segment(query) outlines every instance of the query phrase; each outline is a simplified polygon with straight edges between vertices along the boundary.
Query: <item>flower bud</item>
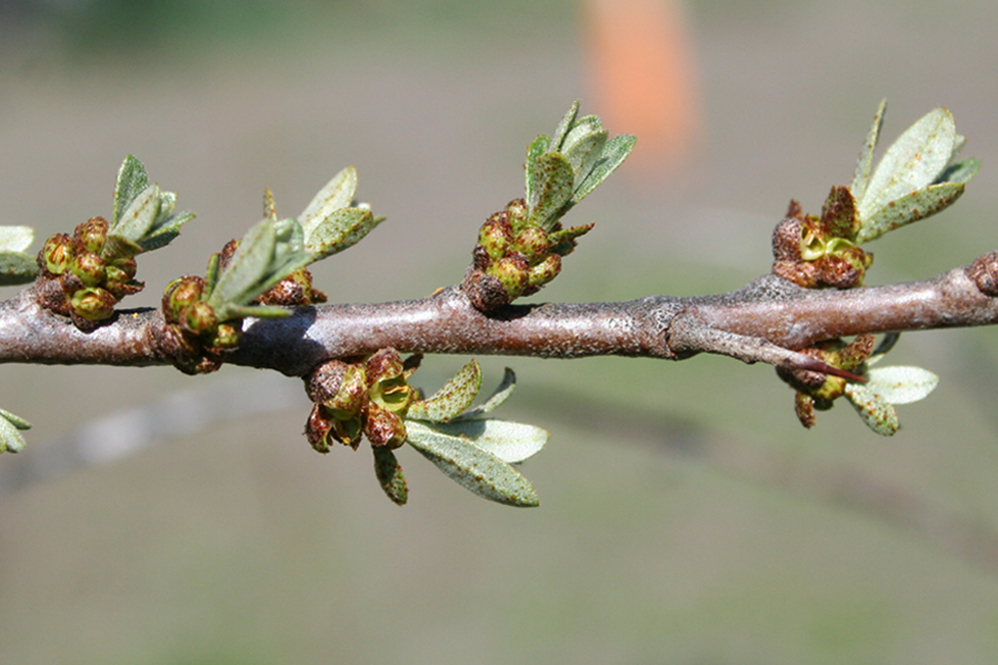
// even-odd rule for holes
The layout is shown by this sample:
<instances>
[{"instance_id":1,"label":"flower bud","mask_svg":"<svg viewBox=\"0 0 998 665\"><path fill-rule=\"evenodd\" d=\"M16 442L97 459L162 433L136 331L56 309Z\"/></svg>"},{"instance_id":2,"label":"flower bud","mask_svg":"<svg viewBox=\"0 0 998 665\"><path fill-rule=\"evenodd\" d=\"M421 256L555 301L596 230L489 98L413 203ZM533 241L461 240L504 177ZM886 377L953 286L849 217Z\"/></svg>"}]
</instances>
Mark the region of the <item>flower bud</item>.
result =
<instances>
[{"instance_id":1,"label":"flower bud","mask_svg":"<svg viewBox=\"0 0 998 665\"><path fill-rule=\"evenodd\" d=\"M109 226L107 221L101 217L93 217L86 222L79 224L74 231L74 239L78 240L84 250L91 253L98 254L103 250L106 240Z\"/></svg>"},{"instance_id":2,"label":"flower bud","mask_svg":"<svg viewBox=\"0 0 998 665\"><path fill-rule=\"evenodd\" d=\"M72 240L67 234L56 234L47 239L38 257L39 267L51 275L60 275L68 269L73 257Z\"/></svg>"},{"instance_id":3,"label":"flower bud","mask_svg":"<svg viewBox=\"0 0 998 665\"><path fill-rule=\"evenodd\" d=\"M390 449L397 449L407 441L407 432L404 423L400 417L391 411L380 406L373 401L368 407L367 418L363 431L373 447L385 446Z\"/></svg>"},{"instance_id":4,"label":"flower bud","mask_svg":"<svg viewBox=\"0 0 998 665\"><path fill-rule=\"evenodd\" d=\"M505 213L495 213L487 219L480 229L478 243L494 261L504 256L510 244L512 237L511 229Z\"/></svg>"},{"instance_id":5,"label":"flower bud","mask_svg":"<svg viewBox=\"0 0 998 665\"><path fill-rule=\"evenodd\" d=\"M237 348L241 340L242 331L240 327L227 323L222 323L217 326L217 330L214 338L212 339L211 346L218 349L227 350Z\"/></svg>"},{"instance_id":6,"label":"flower bud","mask_svg":"<svg viewBox=\"0 0 998 665\"><path fill-rule=\"evenodd\" d=\"M331 419L325 415L317 403L313 407L307 422L304 432L310 444L316 451L324 454L329 452L330 446L328 436L332 427Z\"/></svg>"},{"instance_id":7,"label":"flower bud","mask_svg":"<svg viewBox=\"0 0 998 665\"><path fill-rule=\"evenodd\" d=\"M495 262L486 272L497 278L511 299L514 299L523 293L528 284L529 265L523 256L519 253L503 258Z\"/></svg>"},{"instance_id":8,"label":"flower bud","mask_svg":"<svg viewBox=\"0 0 998 665\"><path fill-rule=\"evenodd\" d=\"M92 287L96 286L105 280L106 274L104 262L97 254L87 251L73 257L69 267L72 273L78 277L85 286Z\"/></svg>"},{"instance_id":9,"label":"flower bud","mask_svg":"<svg viewBox=\"0 0 998 665\"><path fill-rule=\"evenodd\" d=\"M198 300L189 305L185 311L182 323L183 327L196 335L200 335L213 332L216 328L218 324L217 318L213 307L204 301Z\"/></svg>"},{"instance_id":10,"label":"flower bud","mask_svg":"<svg viewBox=\"0 0 998 665\"><path fill-rule=\"evenodd\" d=\"M560 273L561 267L561 257L557 254L549 254L544 261L533 267L529 271L528 284L532 287L540 287L554 279Z\"/></svg>"},{"instance_id":11,"label":"flower bud","mask_svg":"<svg viewBox=\"0 0 998 665\"><path fill-rule=\"evenodd\" d=\"M517 235L512 244L512 249L520 252L524 254L529 262L538 260L548 253L549 245L547 233L538 227L527 227Z\"/></svg>"},{"instance_id":12,"label":"flower bud","mask_svg":"<svg viewBox=\"0 0 998 665\"><path fill-rule=\"evenodd\" d=\"M200 276L186 276L174 280L168 284L164 292L161 304L165 320L169 323L177 324L181 322L184 310L192 304L201 298L205 282Z\"/></svg>"},{"instance_id":13,"label":"flower bud","mask_svg":"<svg viewBox=\"0 0 998 665\"><path fill-rule=\"evenodd\" d=\"M529 213L529 209L526 202L523 198L511 200L507 205L505 209L507 217L512 229L516 232L522 229L527 223Z\"/></svg>"},{"instance_id":14,"label":"flower bud","mask_svg":"<svg viewBox=\"0 0 998 665\"><path fill-rule=\"evenodd\" d=\"M115 258L109 262L109 267L112 266L122 271L127 277L127 279L131 279L135 277L137 270L137 261L132 257L123 257L121 258Z\"/></svg>"},{"instance_id":15,"label":"flower bud","mask_svg":"<svg viewBox=\"0 0 998 665\"><path fill-rule=\"evenodd\" d=\"M85 320L93 322L101 321L111 317L117 302L113 295L101 288L85 288L76 291L71 298L71 308L74 313Z\"/></svg>"},{"instance_id":16,"label":"flower bud","mask_svg":"<svg viewBox=\"0 0 998 665\"><path fill-rule=\"evenodd\" d=\"M306 390L311 400L315 403L323 405L329 415L344 420L360 416L369 399L366 375L363 367L338 360L332 360L324 363L314 370L307 383Z\"/></svg>"}]
</instances>

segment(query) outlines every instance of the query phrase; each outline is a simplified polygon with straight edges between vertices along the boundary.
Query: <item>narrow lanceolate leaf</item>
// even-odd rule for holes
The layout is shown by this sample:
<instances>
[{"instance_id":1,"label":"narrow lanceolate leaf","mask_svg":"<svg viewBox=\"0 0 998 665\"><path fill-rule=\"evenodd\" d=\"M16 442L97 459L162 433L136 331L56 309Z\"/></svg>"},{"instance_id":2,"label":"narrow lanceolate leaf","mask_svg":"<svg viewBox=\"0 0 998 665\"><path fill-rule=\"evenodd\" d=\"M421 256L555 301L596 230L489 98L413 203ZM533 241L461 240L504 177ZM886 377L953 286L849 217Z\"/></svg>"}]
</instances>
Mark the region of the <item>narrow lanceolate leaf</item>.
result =
<instances>
[{"instance_id":1,"label":"narrow lanceolate leaf","mask_svg":"<svg viewBox=\"0 0 998 665\"><path fill-rule=\"evenodd\" d=\"M161 204L160 189L155 185L148 185L134 197L129 205L121 214L119 220L110 226L109 235L115 235L133 243L140 243L157 219Z\"/></svg>"},{"instance_id":2,"label":"narrow lanceolate leaf","mask_svg":"<svg viewBox=\"0 0 998 665\"><path fill-rule=\"evenodd\" d=\"M0 417L1 417L11 423L16 429L23 430L28 430L32 428L32 426L30 422L4 409L0 409Z\"/></svg>"},{"instance_id":3,"label":"narrow lanceolate leaf","mask_svg":"<svg viewBox=\"0 0 998 665\"><path fill-rule=\"evenodd\" d=\"M592 169L582 182L577 184L571 200L573 205L582 200L613 173L623 162L633 149L636 143L636 136L625 134L610 138L604 146L600 157L596 162Z\"/></svg>"},{"instance_id":4,"label":"narrow lanceolate leaf","mask_svg":"<svg viewBox=\"0 0 998 665\"><path fill-rule=\"evenodd\" d=\"M153 230L147 233L146 237L138 244L142 252L152 251L168 244L179 235L181 227L186 223L194 218L195 214L189 211L184 211L174 215L170 216L157 223Z\"/></svg>"},{"instance_id":5,"label":"narrow lanceolate leaf","mask_svg":"<svg viewBox=\"0 0 998 665\"><path fill-rule=\"evenodd\" d=\"M559 212L572 197L574 186L574 173L571 165L565 157L559 153L547 153L536 159L536 182L532 196L527 202L530 210L529 217L531 224L538 226L549 232L557 220Z\"/></svg>"},{"instance_id":6,"label":"narrow lanceolate leaf","mask_svg":"<svg viewBox=\"0 0 998 665\"><path fill-rule=\"evenodd\" d=\"M870 390L878 394L891 404L903 404L915 402L923 399L929 395L938 384L939 379L937 375L923 368L907 366L891 366L869 370L868 375L870 380L865 386Z\"/></svg>"},{"instance_id":7,"label":"narrow lanceolate leaf","mask_svg":"<svg viewBox=\"0 0 998 665\"><path fill-rule=\"evenodd\" d=\"M124 212L130 205L136 196L148 186L148 177L143 164L131 155L127 155L119 170L114 194L112 224L112 228L120 221Z\"/></svg>"},{"instance_id":8,"label":"narrow lanceolate leaf","mask_svg":"<svg viewBox=\"0 0 998 665\"><path fill-rule=\"evenodd\" d=\"M503 380L486 402L481 405L459 415L456 419L461 420L476 418L489 413L493 411L504 403L510 396L515 388L516 378L514 371L507 367L505 370Z\"/></svg>"},{"instance_id":9,"label":"narrow lanceolate leaf","mask_svg":"<svg viewBox=\"0 0 998 665\"><path fill-rule=\"evenodd\" d=\"M456 417L469 407L477 396L481 386L481 370L477 361L473 360L468 363L438 391L428 399L413 403L410 407L406 417L437 422L446 422Z\"/></svg>"},{"instance_id":10,"label":"narrow lanceolate leaf","mask_svg":"<svg viewBox=\"0 0 998 665\"><path fill-rule=\"evenodd\" d=\"M0 453L5 452L17 453L23 449L25 445L25 440L18 430L25 430L30 429L31 425L23 419L5 410L0 409Z\"/></svg>"},{"instance_id":11,"label":"narrow lanceolate leaf","mask_svg":"<svg viewBox=\"0 0 998 665\"><path fill-rule=\"evenodd\" d=\"M225 269L220 275L216 284L207 301L211 305L216 308L225 303L247 304L243 297L264 279L272 259L276 242L276 234L273 220L265 219L258 223L246 233Z\"/></svg>"},{"instance_id":12,"label":"narrow lanceolate leaf","mask_svg":"<svg viewBox=\"0 0 998 665\"><path fill-rule=\"evenodd\" d=\"M23 252L0 251L0 286L9 286L23 284L33 281L39 272L39 268L35 257Z\"/></svg>"},{"instance_id":13,"label":"narrow lanceolate leaf","mask_svg":"<svg viewBox=\"0 0 998 665\"><path fill-rule=\"evenodd\" d=\"M446 423L424 423L408 421L406 426L409 433L417 432L419 436L428 437L433 433L462 439L494 455L505 463L515 464L521 462L536 454L545 446L550 436L547 431L532 425L492 419L461 419Z\"/></svg>"},{"instance_id":14,"label":"narrow lanceolate leaf","mask_svg":"<svg viewBox=\"0 0 998 665\"><path fill-rule=\"evenodd\" d=\"M385 218L376 218L368 208L353 208L340 208L330 213L324 220L313 226L311 232L306 231L305 249L315 261L347 249L361 240Z\"/></svg>"},{"instance_id":15,"label":"narrow lanceolate leaf","mask_svg":"<svg viewBox=\"0 0 998 665\"><path fill-rule=\"evenodd\" d=\"M869 179L874 151L878 142L879 135L883 122L887 104L887 100L883 99L880 103L857 163L852 184L850 190L854 198L858 202L862 200L866 192Z\"/></svg>"},{"instance_id":16,"label":"narrow lanceolate leaf","mask_svg":"<svg viewBox=\"0 0 998 665\"><path fill-rule=\"evenodd\" d=\"M425 457L435 464L444 474L467 489L482 497L499 503L520 507L531 507L539 505L539 500L535 491L528 481L511 466L494 455L459 437L442 434L425 427L419 428L416 422L407 422L408 443ZM410 425L417 425L410 430Z\"/></svg>"},{"instance_id":17,"label":"narrow lanceolate leaf","mask_svg":"<svg viewBox=\"0 0 998 665\"><path fill-rule=\"evenodd\" d=\"M885 436L892 436L898 430L899 425L895 409L886 399L863 384L847 383L845 389L845 395L867 425L878 434Z\"/></svg>"},{"instance_id":18,"label":"narrow lanceolate leaf","mask_svg":"<svg viewBox=\"0 0 998 665\"><path fill-rule=\"evenodd\" d=\"M34 229L27 226L13 225L11 226L0 226L0 251L9 252L25 252L34 240Z\"/></svg>"},{"instance_id":19,"label":"narrow lanceolate leaf","mask_svg":"<svg viewBox=\"0 0 998 665\"><path fill-rule=\"evenodd\" d=\"M408 494L407 484L397 459L393 452L384 446L372 446L374 457L375 472L381 486L386 495L395 503L401 506L407 502Z\"/></svg>"},{"instance_id":20,"label":"narrow lanceolate leaf","mask_svg":"<svg viewBox=\"0 0 998 665\"><path fill-rule=\"evenodd\" d=\"M870 180L858 209L860 218L864 223L875 213L890 202L908 195L931 184L946 167L952 156L956 141L955 122L948 110L940 108L930 112L905 131L886 152Z\"/></svg>"},{"instance_id":21,"label":"narrow lanceolate leaf","mask_svg":"<svg viewBox=\"0 0 998 665\"><path fill-rule=\"evenodd\" d=\"M966 183L977 174L981 166L980 162L975 158L970 158L951 164L939 175L935 182L940 183L948 182L955 183Z\"/></svg>"},{"instance_id":22,"label":"narrow lanceolate leaf","mask_svg":"<svg viewBox=\"0 0 998 665\"><path fill-rule=\"evenodd\" d=\"M579 109L579 101L575 100L569 110L560 121L550 142L551 149L555 151L560 151L567 135L574 125Z\"/></svg>"},{"instance_id":23,"label":"narrow lanceolate leaf","mask_svg":"<svg viewBox=\"0 0 998 665\"><path fill-rule=\"evenodd\" d=\"M581 182L601 157L603 149L608 139L608 133L604 130L586 134L570 146L565 149L564 155L571 165L577 182Z\"/></svg>"},{"instance_id":24,"label":"narrow lanceolate leaf","mask_svg":"<svg viewBox=\"0 0 998 665\"><path fill-rule=\"evenodd\" d=\"M868 217L863 219L861 226L856 235L856 243L867 242L887 232L915 221L920 220L937 213L953 204L964 192L965 184L961 182L954 183L947 182L926 187L891 201Z\"/></svg>"},{"instance_id":25,"label":"narrow lanceolate leaf","mask_svg":"<svg viewBox=\"0 0 998 665\"><path fill-rule=\"evenodd\" d=\"M545 135L540 135L529 145L525 165L525 197L528 202L534 199L537 191L540 185L538 181L539 175L537 167L537 161L548 149L552 139Z\"/></svg>"},{"instance_id":26,"label":"narrow lanceolate leaf","mask_svg":"<svg viewBox=\"0 0 998 665\"><path fill-rule=\"evenodd\" d=\"M327 220L332 213L336 210L349 207L353 199L357 185L357 172L353 166L348 166L335 175L317 194L298 218L307 238L317 226Z\"/></svg>"}]
</instances>

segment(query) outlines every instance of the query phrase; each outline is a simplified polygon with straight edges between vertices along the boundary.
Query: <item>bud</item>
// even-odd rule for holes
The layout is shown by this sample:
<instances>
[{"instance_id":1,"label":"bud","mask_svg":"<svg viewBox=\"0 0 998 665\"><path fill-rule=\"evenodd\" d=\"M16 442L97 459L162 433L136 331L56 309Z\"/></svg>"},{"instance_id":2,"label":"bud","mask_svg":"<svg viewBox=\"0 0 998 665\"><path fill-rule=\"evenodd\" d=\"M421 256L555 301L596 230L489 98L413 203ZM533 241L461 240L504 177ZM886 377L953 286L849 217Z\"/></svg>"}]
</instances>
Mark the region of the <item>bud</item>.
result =
<instances>
[{"instance_id":1,"label":"bud","mask_svg":"<svg viewBox=\"0 0 998 665\"><path fill-rule=\"evenodd\" d=\"M304 432L310 444L316 451L324 454L329 452L330 448L328 435L332 427L331 419L325 415L317 403L313 407L307 422Z\"/></svg>"},{"instance_id":2,"label":"bud","mask_svg":"<svg viewBox=\"0 0 998 665\"><path fill-rule=\"evenodd\" d=\"M531 287L540 287L554 279L559 273L561 269L561 257L557 254L549 254L544 261L531 268L529 272L528 282Z\"/></svg>"},{"instance_id":3,"label":"bud","mask_svg":"<svg viewBox=\"0 0 998 665\"><path fill-rule=\"evenodd\" d=\"M505 209L507 214L507 218L510 225L514 232L521 230L527 223L529 213L529 209L526 202L523 198L511 200L507 205Z\"/></svg>"},{"instance_id":4,"label":"bud","mask_svg":"<svg viewBox=\"0 0 998 665\"><path fill-rule=\"evenodd\" d=\"M549 245L547 233L537 227L527 227L517 235L512 244L512 249L520 252L524 254L529 262L532 262L539 259L548 253Z\"/></svg>"},{"instance_id":5,"label":"bud","mask_svg":"<svg viewBox=\"0 0 998 665\"><path fill-rule=\"evenodd\" d=\"M101 288L86 288L75 291L71 299L71 308L73 313L86 320L92 322L101 321L110 318L113 314L117 301L112 294Z\"/></svg>"},{"instance_id":6,"label":"bud","mask_svg":"<svg viewBox=\"0 0 998 665\"><path fill-rule=\"evenodd\" d=\"M180 323L185 309L200 299L205 283L201 277L195 276L186 276L174 280L168 284L164 292L161 304L165 320L169 323L176 324Z\"/></svg>"},{"instance_id":7,"label":"bud","mask_svg":"<svg viewBox=\"0 0 998 665\"><path fill-rule=\"evenodd\" d=\"M393 347L380 350L369 358L366 363L370 399L380 407L401 415L406 413L414 395L413 389L409 386L401 358L398 352Z\"/></svg>"},{"instance_id":8,"label":"bud","mask_svg":"<svg viewBox=\"0 0 998 665\"><path fill-rule=\"evenodd\" d=\"M51 275L60 275L68 269L73 257L72 240L67 234L56 234L47 239L38 256L39 268Z\"/></svg>"},{"instance_id":9,"label":"bud","mask_svg":"<svg viewBox=\"0 0 998 665\"><path fill-rule=\"evenodd\" d=\"M478 243L494 261L504 256L510 244L512 237L511 228L505 212L492 214L480 228Z\"/></svg>"},{"instance_id":10,"label":"bud","mask_svg":"<svg viewBox=\"0 0 998 665\"><path fill-rule=\"evenodd\" d=\"M351 364L338 360L331 360L324 363L314 370L308 380L306 390L311 400L315 403L323 405L329 415L344 420L360 416L369 399L365 370L358 365Z\"/></svg>"},{"instance_id":11,"label":"bud","mask_svg":"<svg viewBox=\"0 0 998 665\"><path fill-rule=\"evenodd\" d=\"M217 326L217 330L214 338L212 339L211 346L218 349L227 350L237 348L241 340L242 329L229 323L222 323Z\"/></svg>"},{"instance_id":12,"label":"bud","mask_svg":"<svg viewBox=\"0 0 998 665\"><path fill-rule=\"evenodd\" d=\"M373 402L368 405L367 416L363 431L373 447L379 447L383 446L389 449L396 449L402 446L407 440L407 432L404 423L400 417L391 411L380 406Z\"/></svg>"},{"instance_id":13,"label":"bud","mask_svg":"<svg viewBox=\"0 0 998 665\"><path fill-rule=\"evenodd\" d=\"M101 217L93 217L86 222L79 224L74 231L74 237L86 252L98 254L103 250L106 240L109 226L107 221Z\"/></svg>"},{"instance_id":14,"label":"bud","mask_svg":"<svg viewBox=\"0 0 998 665\"><path fill-rule=\"evenodd\" d=\"M214 331L218 324L217 318L213 307L204 301L198 300L189 305L185 310L184 317L182 324L185 329L197 335L209 333Z\"/></svg>"},{"instance_id":15,"label":"bud","mask_svg":"<svg viewBox=\"0 0 998 665\"><path fill-rule=\"evenodd\" d=\"M69 266L72 273L78 277L85 286L90 287L95 287L105 280L106 274L104 263L102 259L96 254L86 251L75 256Z\"/></svg>"},{"instance_id":16,"label":"bud","mask_svg":"<svg viewBox=\"0 0 998 665\"><path fill-rule=\"evenodd\" d=\"M112 266L122 271L127 277L127 279L131 279L135 277L137 270L137 261L132 257L123 257L121 258L115 258L109 262L109 267Z\"/></svg>"},{"instance_id":17,"label":"bud","mask_svg":"<svg viewBox=\"0 0 998 665\"><path fill-rule=\"evenodd\" d=\"M497 278L511 299L515 298L522 294L528 283L529 266L526 260L520 253L504 257L493 264L488 270L488 274Z\"/></svg>"}]
</instances>

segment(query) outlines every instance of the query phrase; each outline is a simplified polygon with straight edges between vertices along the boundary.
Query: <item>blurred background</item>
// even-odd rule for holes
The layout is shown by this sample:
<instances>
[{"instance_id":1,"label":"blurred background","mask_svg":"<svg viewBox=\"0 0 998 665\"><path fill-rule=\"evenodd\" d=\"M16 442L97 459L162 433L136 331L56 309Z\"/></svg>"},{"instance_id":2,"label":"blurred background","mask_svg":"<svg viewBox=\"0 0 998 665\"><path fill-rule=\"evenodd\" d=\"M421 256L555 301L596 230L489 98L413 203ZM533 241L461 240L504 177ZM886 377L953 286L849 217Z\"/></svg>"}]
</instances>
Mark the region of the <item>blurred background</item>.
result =
<instances>
[{"instance_id":1,"label":"blurred background","mask_svg":"<svg viewBox=\"0 0 998 665\"><path fill-rule=\"evenodd\" d=\"M24 453L0 458L0 663L213 663L982 663L998 659L998 346L993 329L906 334L891 359L938 372L942 384L927 401L899 409L903 429L890 440L872 434L844 402L805 432L793 416L791 391L768 368L708 357L677 363L608 358L568 361L481 358L491 385L512 365L521 386L498 416L541 424L553 433L548 448L521 468L542 496L540 509L516 510L484 502L449 481L410 449L399 454L410 485L410 504L401 510L381 496L367 449L316 456L300 434L310 406L297 380L235 367L192 380L171 369L4 366L0 405L34 422ZM615 132L638 134L636 154L568 220L598 225L538 300L586 301L727 291L770 269L769 235L793 196L815 213L832 185L850 183L856 157L880 98L889 98L884 144L933 107L947 105L984 167L955 209L875 242L871 284L930 277L998 247L998 156L997 5L989 0L749 1L744 0L274 1L3 0L0 5L0 222L35 226L37 241L110 209L115 173L126 153L141 158L154 179L199 216L168 249L143 258L138 276L148 287L128 305L154 305L169 278L203 270L209 254L260 218L263 187L272 187L280 214L295 216L330 176L349 163L360 169L359 197L389 219L362 244L314 268L317 284L337 302L416 298L461 279L481 220L522 193L524 148L540 132L550 133L574 98ZM432 356L416 381L433 391L467 359ZM60 450L98 450L71 460Z\"/></svg>"}]
</instances>

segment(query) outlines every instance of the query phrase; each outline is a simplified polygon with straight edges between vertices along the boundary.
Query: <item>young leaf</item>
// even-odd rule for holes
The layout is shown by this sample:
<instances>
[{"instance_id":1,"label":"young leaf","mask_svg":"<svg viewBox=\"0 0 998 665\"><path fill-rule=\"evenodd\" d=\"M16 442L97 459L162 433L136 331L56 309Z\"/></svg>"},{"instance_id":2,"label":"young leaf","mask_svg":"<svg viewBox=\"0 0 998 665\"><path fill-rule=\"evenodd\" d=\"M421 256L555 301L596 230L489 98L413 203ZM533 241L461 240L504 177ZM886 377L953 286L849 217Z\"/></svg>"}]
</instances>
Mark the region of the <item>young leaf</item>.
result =
<instances>
[{"instance_id":1,"label":"young leaf","mask_svg":"<svg viewBox=\"0 0 998 665\"><path fill-rule=\"evenodd\" d=\"M511 466L494 455L459 437L439 433L408 420L407 427L409 444L438 467L448 477L479 496L502 504L523 507L539 506L539 500L535 491L528 481Z\"/></svg>"},{"instance_id":2,"label":"young leaf","mask_svg":"<svg viewBox=\"0 0 998 665\"><path fill-rule=\"evenodd\" d=\"M493 411L504 403L510 396L515 388L516 376L512 369L506 367L503 380L486 402L481 405L459 415L453 420L464 420L477 418Z\"/></svg>"},{"instance_id":3,"label":"young leaf","mask_svg":"<svg viewBox=\"0 0 998 665\"><path fill-rule=\"evenodd\" d=\"M576 204L589 194L613 173L633 150L636 143L636 136L625 134L610 138L604 146L601 155L589 173L581 182L576 184L575 191L571 200L572 205Z\"/></svg>"},{"instance_id":4,"label":"young leaf","mask_svg":"<svg viewBox=\"0 0 998 665\"><path fill-rule=\"evenodd\" d=\"M112 228L118 224L124 212L139 193L148 186L148 177L143 164L132 155L127 155L119 170L114 195L112 221Z\"/></svg>"},{"instance_id":5,"label":"young leaf","mask_svg":"<svg viewBox=\"0 0 998 665\"><path fill-rule=\"evenodd\" d=\"M225 269L219 276L217 283L206 302L216 308L225 303L247 304L255 295L246 300L245 295L253 291L256 286L266 278L273 257L276 240L275 222L266 218L258 223L246 233Z\"/></svg>"},{"instance_id":6,"label":"young leaf","mask_svg":"<svg viewBox=\"0 0 998 665\"><path fill-rule=\"evenodd\" d=\"M869 381L865 386L870 390L878 394L891 404L905 404L922 400L930 394L938 384L939 379L937 375L923 368L907 366L891 366L868 370Z\"/></svg>"},{"instance_id":7,"label":"young leaf","mask_svg":"<svg viewBox=\"0 0 998 665\"><path fill-rule=\"evenodd\" d=\"M569 132L573 127L580 107L579 101L575 100L569 110L560 121L550 142L551 150L560 152L566 137ZM547 145L544 149L537 156L547 150Z\"/></svg>"},{"instance_id":8,"label":"young leaf","mask_svg":"<svg viewBox=\"0 0 998 665\"><path fill-rule=\"evenodd\" d=\"M858 207L859 216L863 223L887 204L910 194L931 184L943 171L951 160L956 143L955 122L948 110L940 108L930 112L905 131L887 151L872 176Z\"/></svg>"},{"instance_id":9,"label":"young leaf","mask_svg":"<svg viewBox=\"0 0 998 665\"><path fill-rule=\"evenodd\" d=\"M539 226L549 232L557 220L559 211L572 197L574 186L574 174L571 165L565 157L559 153L546 153L536 160L535 188L527 202L530 210L529 217L531 224Z\"/></svg>"},{"instance_id":10,"label":"young leaf","mask_svg":"<svg viewBox=\"0 0 998 665\"><path fill-rule=\"evenodd\" d=\"M602 130L595 132L589 133L565 149L563 154L572 166L576 182L581 182L592 169L596 162L600 159L608 137L606 130Z\"/></svg>"},{"instance_id":11,"label":"young leaf","mask_svg":"<svg viewBox=\"0 0 998 665\"><path fill-rule=\"evenodd\" d=\"M525 185L526 199L528 202L534 199L540 186L539 179L540 175L537 168L537 160L547 151L551 141L549 137L545 135L540 135L532 142L528 148L527 156L525 164Z\"/></svg>"},{"instance_id":12,"label":"young leaf","mask_svg":"<svg viewBox=\"0 0 998 665\"><path fill-rule=\"evenodd\" d=\"M970 158L959 162L951 164L937 177L934 184L949 182L950 183L966 183L977 174L981 166L980 162L975 158Z\"/></svg>"},{"instance_id":13,"label":"young leaf","mask_svg":"<svg viewBox=\"0 0 998 665\"><path fill-rule=\"evenodd\" d=\"M160 191L157 185L148 185L134 197L128 207L122 212L118 221L112 224L109 230L109 236L116 236L136 244L140 243L155 222L159 214L161 203Z\"/></svg>"},{"instance_id":14,"label":"young leaf","mask_svg":"<svg viewBox=\"0 0 998 665\"><path fill-rule=\"evenodd\" d=\"M0 251L0 286L9 286L23 284L30 282L38 275L39 268L35 257L20 251Z\"/></svg>"},{"instance_id":15,"label":"young leaf","mask_svg":"<svg viewBox=\"0 0 998 665\"><path fill-rule=\"evenodd\" d=\"M547 431L533 425L490 419L461 419L446 423L433 423L407 422L407 433L418 432L420 436L426 437L431 436L431 432L464 440L492 454L504 462L511 464L519 463L538 453L548 441L550 435Z\"/></svg>"},{"instance_id":16,"label":"young leaf","mask_svg":"<svg viewBox=\"0 0 998 665\"><path fill-rule=\"evenodd\" d=\"M5 252L24 252L30 246L34 239L34 228L26 226L0 226L0 251Z\"/></svg>"},{"instance_id":17,"label":"young leaf","mask_svg":"<svg viewBox=\"0 0 998 665\"><path fill-rule=\"evenodd\" d=\"M481 386L481 370L477 361L471 360L437 392L426 400L415 402L410 406L407 414L408 418L438 422L446 422L456 417L468 408L477 396Z\"/></svg>"},{"instance_id":18,"label":"young leaf","mask_svg":"<svg viewBox=\"0 0 998 665\"><path fill-rule=\"evenodd\" d=\"M408 489L401 467L392 451L384 446L372 446L375 463L374 463L376 475L385 494L396 504L401 506L407 502L408 494Z\"/></svg>"},{"instance_id":19,"label":"young leaf","mask_svg":"<svg viewBox=\"0 0 998 665\"><path fill-rule=\"evenodd\" d=\"M858 202L863 199L868 185L874 151L878 142L879 135L883 122L887 104L887 100L883 99L880 103L865 142L855 169L853 181L850 190L854 198Z\"/></svg>"},{"instance_id":20,"label":"young leaf","mask_svg":"<svg viewBox=\"0 0 998 665\"><path fill-rule=\"evenodd\" d=\"M5 410L0 409L0 453L5 452L17 453L23 449L25 445L25 440L18 430L26 430L31 428L31 424L25 420Z\"/></svg>"},{"instance_id":21,"label":"young leaf","mask_svg":"<svg viewBox=\"0 0 998 665\"><path fill-rule=\"evenodd\" d=\"M887 400L864 384L847 383L845 387L845 395L867 425L878 434L885 436L891 436L897 432L899 425L895 409Z\"/></svg>"},{"instance_id":22,"label":"young leaf","mask_svg":"<svg viewBox=\"0 0 998 665\"><path fill-rule=\"evenodd\" d=\"M964 193L965 184L961 182L946 182L928 186L891 201L868 217L863 219L856 236L856 243L865 243L887 232L937 213L953 204Z\"/></svg>"},{"instance_id":23,"label":"young leaf","mask_svg":"<svg viewBox=\"0 0 998 665\"><path fill-rule=\"evenodd\" d=\"M312 231L307 233L304 248L315 261L347 249L361 240L385 218L375 218L372 212L365 208L352 207L334 210L322 221L314 226Z\"/></svg>"},{"instance_id":24,"label":"young leaf","mask_svg":"<svg viewBox=\"0 0 998 665\"><path fill-rule=\"evenodd\" d=\"M196 217L194 213L187 211L182 212L165 218L155 224L152 230L148 232L143 240L138 244L142 252L152 251L168 244L179 235L181 227L186 223Z\"/></svg>"},{"instance_id":25,"label":"young leaf","mask_svg":"<svg viewBox=\"0 0 998 665\"><path fill-rule=\"evenodd\" d=\"M357 185L357 172L353 166L348 166L335 175L316 195L306 208L298 217L305 235L309 237L317 226L326 221L333 212L340 209L349 207L353 199Z\"/></svg>"}]
</instances>

